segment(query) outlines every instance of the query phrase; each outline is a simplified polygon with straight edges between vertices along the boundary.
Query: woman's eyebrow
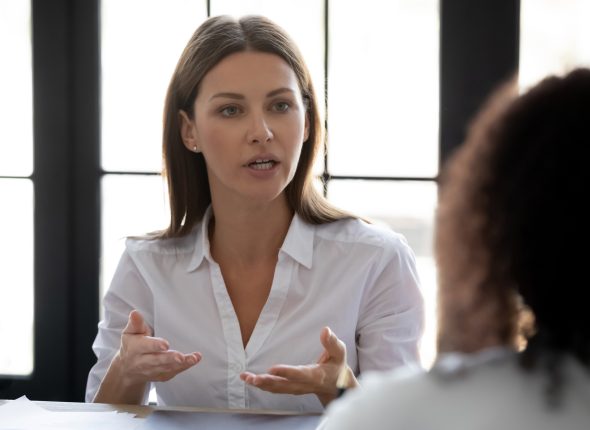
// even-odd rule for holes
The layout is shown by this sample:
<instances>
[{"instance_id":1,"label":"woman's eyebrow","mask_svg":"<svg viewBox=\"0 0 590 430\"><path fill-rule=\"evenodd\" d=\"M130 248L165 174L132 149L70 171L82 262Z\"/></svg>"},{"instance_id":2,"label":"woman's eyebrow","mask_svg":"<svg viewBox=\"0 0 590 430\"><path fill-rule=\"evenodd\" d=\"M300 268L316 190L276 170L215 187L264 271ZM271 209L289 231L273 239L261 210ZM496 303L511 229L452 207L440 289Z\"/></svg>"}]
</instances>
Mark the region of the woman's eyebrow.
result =
<instances>
[{"instance_id":1,"label":"woman's eyebrow","mask_svg":"<svg viewBox=\"0 0 590 430\"><path fill-rule=\"evenodd\" d=\"M267 94L267 97L272 97L276 95L280 94L284 92L289 92L293 94L296 92L292 89L287 87L283 87L272 91Z\"/></svg>"},{"instance_id":2,"label":"woman's eyebrow","mask_svg":"<svg viewBox=\"0 0 590 430\"><path fill-rule=\"evenodd\" d=\"M209 100L210 101L215 98L229 98L234 99L241 100L245 98L243 95L237 93L225 92L220 92L222 93L217 93L211 96Z\"/></svg>"},{"instance_id":3,"label":"woman's eyebrow","mask_svg":"<svg viewBox=\"0 0 590 430\"><path fill-rule=\"evenodd\" d=\"M239 100L245 99L244 95L238 93L228 92L219 92L221 93L216 93L209 98L209 102L210 101L216 98L229 98ZM271 91L267 93L266 97L272 97L282 93L286 92L294 94L296 92L292 89L287 87L282 87Z\"/></svg>"}]
</instances>

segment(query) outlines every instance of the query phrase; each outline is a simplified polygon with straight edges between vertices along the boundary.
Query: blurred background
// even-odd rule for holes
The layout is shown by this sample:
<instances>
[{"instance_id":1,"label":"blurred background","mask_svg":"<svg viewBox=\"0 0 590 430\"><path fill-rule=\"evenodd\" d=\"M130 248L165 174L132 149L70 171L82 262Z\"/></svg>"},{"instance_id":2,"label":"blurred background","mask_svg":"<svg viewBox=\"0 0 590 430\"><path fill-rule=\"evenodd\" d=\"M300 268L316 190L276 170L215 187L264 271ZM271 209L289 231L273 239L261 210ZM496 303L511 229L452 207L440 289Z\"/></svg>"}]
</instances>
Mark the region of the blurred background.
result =
<instances>
[{"instance_id":1,"label":"blurred background","mask_svg":"<svg viewBox=\"0 0 590 430\"><path fill-rule=\"evenodd\" d=\"M100 315L100 301L109 284L127 237L168 226L166 187L160 175L162 115L165 92L176 61L193 31L210 15L264 14L284 27L298 43L311 71L327 129L326 154L316 163L317 185L334 204L391 227L405 236L416 255L426 306L426 329L421 347L423 365L429 368L436 354L436 271L432 254L433 219L437 201L437 176L443 162L462 141L470 120L492 89L511 77L524 89L550 73L561 74L577 66L590 65L590 3L586 0L513 0L481 2L462 0L57 0L0 0L0 398L15 398L24 394L35 400L82 401L88 370L95 361L91 348Z\"/></svg>"}]
</instances>

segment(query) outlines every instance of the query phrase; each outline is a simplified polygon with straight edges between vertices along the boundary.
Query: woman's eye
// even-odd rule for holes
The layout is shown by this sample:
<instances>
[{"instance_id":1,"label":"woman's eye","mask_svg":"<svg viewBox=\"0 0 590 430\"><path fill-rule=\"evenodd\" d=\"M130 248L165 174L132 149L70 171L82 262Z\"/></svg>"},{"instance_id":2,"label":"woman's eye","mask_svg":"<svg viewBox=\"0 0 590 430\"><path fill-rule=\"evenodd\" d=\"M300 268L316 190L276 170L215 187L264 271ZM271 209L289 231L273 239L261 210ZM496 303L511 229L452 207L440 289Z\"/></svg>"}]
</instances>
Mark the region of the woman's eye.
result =
<instances>
[{"instance_id":1,"label":"woman's eye","mask_svg":"<svg viewBox=\"0 0 590 430\"><path fill-rule=\"evenodd\" d=\"M278 112L286 112L289 108L290 107L289 103L285 102L279 102L274 105L274 110Z\"/></svg>"},{"instance_id":2,"label":"woman's eye","mask_svg":"<svg viewBox=\"0 0 590 430\"><path fill-rule=\"evenodd\" d=\"M236 116L239 112L239 111L238 107L234 106L226 106L220 111L223 116L227 117L231 117Z\"/></svg>"}]
</instances>

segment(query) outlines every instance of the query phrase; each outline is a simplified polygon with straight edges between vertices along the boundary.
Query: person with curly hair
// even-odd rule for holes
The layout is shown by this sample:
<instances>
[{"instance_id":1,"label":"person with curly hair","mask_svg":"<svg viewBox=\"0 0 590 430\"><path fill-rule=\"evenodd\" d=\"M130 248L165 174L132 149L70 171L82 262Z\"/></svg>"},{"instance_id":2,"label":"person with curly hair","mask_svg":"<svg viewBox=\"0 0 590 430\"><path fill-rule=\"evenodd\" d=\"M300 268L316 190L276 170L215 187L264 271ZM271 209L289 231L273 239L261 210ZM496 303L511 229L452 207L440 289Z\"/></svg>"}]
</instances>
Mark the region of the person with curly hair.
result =
<instances>
[{"instance_id":1,"label":"person with curly hair","mask_svg":"<svg viewBox=\"0 0 590 430\"><path fill-rule=\"evenodd\" d=\"M496 92L471 126L466 140L443 169L436 223L435 251L439 274L439 356L429 372L418 373L401 370L367 376L361 389L353 390L328 408L322 428L343 430L360 428L420 430L469 429L588 429L590 425L590 319L587 304L588 279L585 247L588 216L586 197L588 184L588 147L590 143L590 69L576 69L563 77L549 76L523 95L517 96L514 84L506 85ZM527 331L521 328L524 320L530 322Z\"/></svg>"}]
</instances>

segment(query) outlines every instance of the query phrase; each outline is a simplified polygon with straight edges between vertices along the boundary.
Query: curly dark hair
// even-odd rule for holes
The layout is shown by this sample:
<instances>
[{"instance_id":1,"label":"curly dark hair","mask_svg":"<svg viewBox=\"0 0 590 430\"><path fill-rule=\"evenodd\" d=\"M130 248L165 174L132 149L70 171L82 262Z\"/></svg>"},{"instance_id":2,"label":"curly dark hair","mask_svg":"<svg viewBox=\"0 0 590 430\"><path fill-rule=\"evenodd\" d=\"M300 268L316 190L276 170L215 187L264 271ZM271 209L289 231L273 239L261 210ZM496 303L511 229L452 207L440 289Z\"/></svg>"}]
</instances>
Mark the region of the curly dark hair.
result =
<instances>
[{"instance_id":1,"label":"curly dark hair","mask_svg":"<svg viewBox=\"0 0 590 430\"><path fill-rule=\"evenodd\" d=\"M439 351L472 352L493 345L512 345L516 339L521 305L526 305L534 316L534 330L521 355L521 364L530 369L540 362L555 362L554 358L568 353L590 367L590 316L585 291L590 285L585 250L589 219L586 201L590 158L585 157L590 146L590 69L576 69L565 76L547 78L522 95L516 97L515 84L506 85L495 93L471 126L466 140L446 165L441 176L440 202L437 214L436 255L439 271Z\"/></svg>"}]
</instances>

